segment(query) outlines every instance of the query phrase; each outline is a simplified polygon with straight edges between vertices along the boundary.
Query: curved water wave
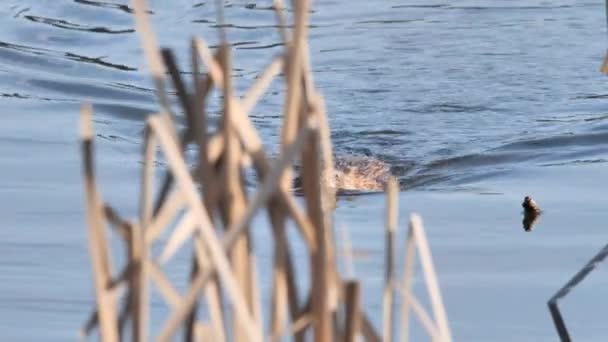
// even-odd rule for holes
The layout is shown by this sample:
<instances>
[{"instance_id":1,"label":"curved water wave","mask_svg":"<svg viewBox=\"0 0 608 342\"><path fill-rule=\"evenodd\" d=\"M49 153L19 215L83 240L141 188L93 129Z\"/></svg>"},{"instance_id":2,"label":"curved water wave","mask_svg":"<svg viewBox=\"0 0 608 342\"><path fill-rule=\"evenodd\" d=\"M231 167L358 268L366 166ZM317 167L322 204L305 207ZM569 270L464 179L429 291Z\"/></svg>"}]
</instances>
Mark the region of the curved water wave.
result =
<instances>
[{"instance_id":1,"label":"curved water wave","mask_svg":"<svg viewBox=\"0 0 608 342\"><path fill-rule=\"evenodd\" d=\"M607 96L580 75L565 74L563 83L537 59L541 56L550 56L556 42L539 45L525 29L534 20L541 20L546 38L559 28L559 20L571 21L570 12L588 6L559 1L550 4L539 1L515 1L507 5L474 0L455 4L442 1L405 3L381 2L366 16L356 15L339 1L321 3L309 26L315 78L326 97L336 155L360 155L387 161L406 188L438 188L449 185L465 185L489 177L503 176L520 167L572 165L607 159L608 117L601 103ZM24 0L8 11L13 26L0 37L0 68L6 81L0 91L0 99L12 103L86 100L95 104L98 119L112 122L99 134L114 144L129 143L129 136L148 114L158 108L150 80L143 71L145 63L132 28L132 10L127 1L74 0L50 9L40 7L38 2ZM264 66L261 62L282 48L271 6L248 2L224 2L228 30L233 46L237 87L240 93ZM183 37L196 34L207 39L217 37L218 22L213 12L215 2L178 1L169 8L164 2L152 3L152 16L161 44L171 45ZM264 98L251 116L271 151L276 149L282 115L269 106L283 97L281 82L275 82L267 92L276 96ZM573 38L590 35L579 26L562 32L558 40L572 42L573 46L559 51L586 51L586 59L597 55L597 47L586 45ZM176 51L181 72L190 83L189 59L186 52L188 42L185 38L183 45ZM476 16L472 25L448 20L456 11L463 16ZM338 28L354 30L346 40ZM184 122L179 107L175 107L178 123ZM217 41L210 40L211 49L217 48ZM509 40L500 34L509 29ZM361 36L361 41L353 41L353 35ZM530 43L536 50L525 49Z\"/></svg>"},{"instance_id":2,"label":"curved water wave","mask_svg":"<svg viewBox=\"0 0 608 342\"><path fill-rule=\"evenodd\" d=\"M121 4L110 2L99 1L87 0L72 0L76 3L78 3L84 5L88 5L96 7L112 9L115 9L125 13L131 14L135 12L134 11L131 7L126 4ZM153 14L152 10L147 13Z\"/></svg>"},{"instance_id":3,"label":"curved water wave","mask_svg":"<svg viewBox=\"0 0 608 342\"><path fill-rule=\"evenodd\" d=\"M33 22L45 24L59 28L78 31L83 31L96 33L117 34L133 33L136 31L132 28L126 29L113 29L105 27L99 26L91 26L73 23L65 20L59 19L50 18L39 16L29 15L25 15L24 18Z\"/></svg>"},{"instance_id":4,"label":"curved water wave","mask_svg":"<svg viewBox=\"0 0 608 342\"><path fill-rule=\"evenodd\" d=\"M519 168L541 167L605 163L608 159L602 156L608 155L608 132L596 133L586 133L555 136L533 139L526 139L510 143L481 152L445 158L440 158L412 166L409 160L407 168L396 167L397 174L400 178L404 188L434 187L444 185L459 185L473 183L491 177L504 176Z\"/></svg>"},{"instance_id":5,"label":"curved water wave","mask_svg":"<svg viewBox=\"0 0 608 342\"><path fill-rule=\"evenodd\" d=\"M30 61L34 61L31 56L38 56L40 63L50 64L49 69L52 73L52 63L51 59L55 58L60 59L64 59L78 62L95 64L98 66L109 68L122 71L136 71L137 68L126 65L106 61L104 57L91 57L70 52L66 52L54 50L11 43L3 41L0 41L0 63L2 59L16 59L22 62L24 59L28 59L28 54ZM13 55L13 53L17 53L17 55Z\"/></svg>"}]
</instances>

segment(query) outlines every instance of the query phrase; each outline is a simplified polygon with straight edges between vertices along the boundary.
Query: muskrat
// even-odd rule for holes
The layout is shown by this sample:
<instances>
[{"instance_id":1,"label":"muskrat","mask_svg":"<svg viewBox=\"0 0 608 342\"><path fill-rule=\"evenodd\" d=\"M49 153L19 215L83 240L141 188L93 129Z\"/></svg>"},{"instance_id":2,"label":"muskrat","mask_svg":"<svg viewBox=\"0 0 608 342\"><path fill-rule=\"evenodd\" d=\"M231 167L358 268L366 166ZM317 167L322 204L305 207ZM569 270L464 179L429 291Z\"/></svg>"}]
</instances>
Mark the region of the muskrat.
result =
<instances>
[{"instance_id":1,"label":"muskrat","mask_svg":"<svg viewBox=\"0 0 608 342\"><path fill-rule=\"evenodd\" d=\"M390 165L383 161L372 157L360 156L347 156L345 157L335 157L333 174L324 175L326 181L329 187L337 193L352 193L375 192L383 191L391 175ZM294 180L294 189L300 193L302 185L302 180L299 174Z\"/></svg>"},{"instance_id":2,"label":"muskrat","mask_svg":"<svg viewBox=\"0 0 608 342\"><path fill-rule=\"evenodd\" d=\"M542 211L541 210L537 203L529 196L525 196L522 206L526 212L534 213L538 214Z\"/></svg>"},{"instance_id":3,"label":"muskrat","mask_svg":"<svg viewBox=\"0 0 608 342\"><path fill-rule=\"evenodd\" d=\"M533 228L536 221L542 212L538 204L529 196L525 196L522 206L524 209L524 217L522 221L523 227L525 231L531 231Z\"/></svg>"}]
</instances>

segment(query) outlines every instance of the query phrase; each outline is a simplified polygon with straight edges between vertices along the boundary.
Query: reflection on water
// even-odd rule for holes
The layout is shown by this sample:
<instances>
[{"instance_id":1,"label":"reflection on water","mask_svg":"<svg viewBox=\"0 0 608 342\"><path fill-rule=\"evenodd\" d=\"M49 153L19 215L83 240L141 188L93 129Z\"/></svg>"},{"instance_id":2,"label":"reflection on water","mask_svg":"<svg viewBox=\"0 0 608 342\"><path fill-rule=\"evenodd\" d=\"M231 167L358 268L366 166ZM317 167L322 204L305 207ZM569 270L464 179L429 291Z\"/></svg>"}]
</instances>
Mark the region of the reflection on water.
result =
<instances>
[{"instance_id":1,"label":"reflection on water","mask_svg":"<svg viewBox=\"0 0 608 342\"><path fill-rule=\"evenodd\" d=\"M540 212L532 211L524 211L524 216L522 222L522 224L524 231L529 232L533 230L536 223L541 214Z\"/></svg>"}]
</instances>

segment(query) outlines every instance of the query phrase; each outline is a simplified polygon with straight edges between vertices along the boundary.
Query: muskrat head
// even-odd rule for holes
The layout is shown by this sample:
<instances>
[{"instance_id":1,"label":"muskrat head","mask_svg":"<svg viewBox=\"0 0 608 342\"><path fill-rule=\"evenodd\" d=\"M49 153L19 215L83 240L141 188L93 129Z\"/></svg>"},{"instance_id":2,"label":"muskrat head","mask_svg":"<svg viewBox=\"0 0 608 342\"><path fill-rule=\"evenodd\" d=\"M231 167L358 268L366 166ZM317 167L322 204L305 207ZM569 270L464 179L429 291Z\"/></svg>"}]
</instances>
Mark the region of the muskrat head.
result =
<instances>
[{"instance_id":1,"label":"muskrat head","mask_svg":"<svg viewBox=\"0 0 608 342\"><path fill-rule=\"evenodd\" d=\"M526 211L530 211L539 212L541 211L540 208L536 202L529 196L525 196L522 206Z\"/></svg>"}]
</instances>

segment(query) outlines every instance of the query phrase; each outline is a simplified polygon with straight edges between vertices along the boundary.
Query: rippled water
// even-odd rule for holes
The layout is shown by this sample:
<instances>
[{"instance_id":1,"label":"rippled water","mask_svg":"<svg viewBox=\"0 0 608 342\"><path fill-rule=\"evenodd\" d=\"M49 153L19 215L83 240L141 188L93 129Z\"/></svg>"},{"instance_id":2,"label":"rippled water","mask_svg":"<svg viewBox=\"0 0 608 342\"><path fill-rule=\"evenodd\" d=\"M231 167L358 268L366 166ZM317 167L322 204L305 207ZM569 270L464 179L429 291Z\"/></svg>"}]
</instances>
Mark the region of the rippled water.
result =
<instances>
[{"instance_id":1,"label":"rippled water","mask_svg":"<svg viewBox=\"0 0 608 342\"><path fill-rule=\"evenodd\" d=\"M602 1L564 1L533 1L383 2L348 4L338 1L316 3L310 33L315 77L327 100L337 153L369 154L391 161L406 187L430 186L441 187L507 171L515 167L604 160L608 113L604 109L604 78L597 71L605 46ZM156 107L132 21L132 10L126 2L79 1L5 1L0 9L4 15L0 45L1 92L5 108L22 111L23 106L41 107L42 116L57 112L71 113L81 100L92 100L105 124L102 133L121 149L136 150L137 130L145 114ZM239 90L245 89L272 55L281 51L272 11L263 2L226 2L227 27L235 50L235 73ZM153 16L161 44L176 48L183 72L190 72L187 57L188 38L195 33L214 43L217 39L213 2L183 1L172 2L152 1ZM280 119L277 105L284 99L277 82L252 115L271 149L276 143Z\"/></svg>"},{"instance_id":2,"label":"rippled water","mask_svg":"<svg viewBox=\"0 0 608 342\"><path fill-rule=\"evenodd\" d=\"M336 154L368 154L391 162L405 189L467 189L479 182L490 188L532 169L547 167L575 167L608 161L608 119L606 78L598 71L606 46L603 1L476 0L450 1L317 1L310 26L310 46L315 80L325 96ZM0 5L0 119L0 163L5 181L1 186L2 202L14 203L2 212L9 227L0 233L9 256L6 266L9 291L2 305L22 307L11 298L25 298L16 285L42 279L23 273L13 277L10 270L21 262L28 271L45 273L45 256L25 260L20 256L34 252L39 244L62 265L57 272L82 264L69 258L86 255L80 231L71 244L64 239L74 231L74 218L80 219L81 210L60 204L78 202L80 194L76 132L79 103L91 100L96 110L96 125L105 159L125 168L102 171L113 180L113 190L130 185L138 167L141 133L145 115L157 108L128 1L4 0ZM243 92L273 55L282 51L269 2L225 1L229 38L234 44L234 74L238 91ZM188 47L190 35L202 36L213 45L217 43L214 1L155 1L150 1L153 21L161 45L175 48L185 77L189 77ZM251 115L269 149L276 151L283 95L277 81ZM44 224L53 228L56 234L28 242L20 241L24 229L31 233ZM63 303L62 310L82 316L81 305L90 299L87 293L74 302ZM55 327L58 337L74 330L75 323L59 320ZM31 303L56 300L61 281L58 277L47 296ZM86 267L79 275L67 272L62 279L90 282ZM65 246L80 246L62 258ZM118 200L128 204L131 195L117 196ZM51 310L36 319L47 319L55 313ZM24 320L32 312L23 311Z\"/></svg>"}]
</instances>

